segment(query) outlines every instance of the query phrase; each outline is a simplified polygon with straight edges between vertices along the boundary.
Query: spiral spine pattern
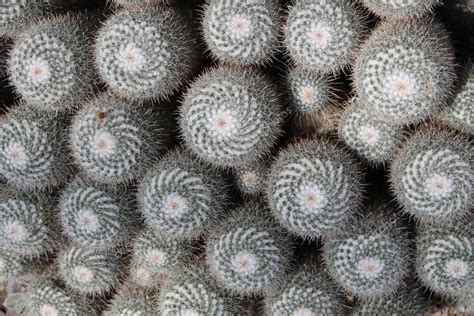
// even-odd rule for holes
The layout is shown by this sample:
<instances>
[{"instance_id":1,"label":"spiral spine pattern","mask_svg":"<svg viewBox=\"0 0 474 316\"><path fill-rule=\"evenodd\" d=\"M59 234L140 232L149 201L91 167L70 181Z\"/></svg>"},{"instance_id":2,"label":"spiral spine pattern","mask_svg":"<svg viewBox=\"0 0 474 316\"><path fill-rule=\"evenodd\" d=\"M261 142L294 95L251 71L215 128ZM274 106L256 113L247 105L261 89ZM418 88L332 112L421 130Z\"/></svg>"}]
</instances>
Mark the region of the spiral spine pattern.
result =
<instances>
[{"instance_id":1,"label":"spiral spine pattern","mask_svg":"<svg viewBox=\"0 0 474 316\"><path fill-rule=\"evenodd\" d=\"M158 305L157 294L152 291L148 291L141 289L128 286L130 287L120 291L115 295L109 307L110 312L111 316L133 316L140 315L149 316L158 314Z\"/></svg>"},{"instance_id":2,"label":"spiral spine pattern","mask_svg":"<svg viewBox=\"0 0 474 316\"><path fill-rule=\"evenodd\" d=\"M362 180L358 166L344 149L326 140L306 140L290 146L281 153L271 167L268 190L269 205L275 217L292 233L305 238L317 238L328 234L341 227L357 208L361 200Z\"/></svg>"},{"instance_id":3,"label":"spiral spine pattern","mask_svg":"<svg viewBox=\"0 0 474 316\"><path fill-rule=\"evenodd\" d=\"M433 8L441 2L440 0L412 0L404 1L382 0L362 0L363 4L373 12L379 16L386 18L393 19L405 19L409 18L420 17L427 14L433 10Z\"/></svg>"},{"instance_id":4,"label":"spiral spine pattern","mask_svg":"<svg viewBox=\"0 0 474 316\"><path fill-rule=\"evenodd\" d=\"M48 3L43 0L5 0L0 8L0 36L14 36L20 29L24 27L32 20L38 19L46 14L49 9Z\"/></svg>"},{"instance_id":5,"label":"spiral spine pattern","mask_svg":"<svg viewBox=\"0 0 474 316\"><path fill-rule=\"evenodd\" d=\"M184 97L180 121L181 132L188 146L201 158L217 166L228 167L236 167L253 163L269 151L280 131L281 114L278 97L272 84L263 76L254 70L224 67L210 70L195 81Z\"/></svg>"},{"instance_id":6,"label":"spiral spine pattern","mask_svg":"<svg viewBox=\"0 0 474 316\"><path fill-rule=\"evenodd\" d=\"M273 0L249 1L236 2L231 0L210 0L205 9L202 23L203 25L204 38L212 55L221 60L239 65L262 64L269 61L278 48L279 12L277 2Z\"/></svg>"}]
</instances>

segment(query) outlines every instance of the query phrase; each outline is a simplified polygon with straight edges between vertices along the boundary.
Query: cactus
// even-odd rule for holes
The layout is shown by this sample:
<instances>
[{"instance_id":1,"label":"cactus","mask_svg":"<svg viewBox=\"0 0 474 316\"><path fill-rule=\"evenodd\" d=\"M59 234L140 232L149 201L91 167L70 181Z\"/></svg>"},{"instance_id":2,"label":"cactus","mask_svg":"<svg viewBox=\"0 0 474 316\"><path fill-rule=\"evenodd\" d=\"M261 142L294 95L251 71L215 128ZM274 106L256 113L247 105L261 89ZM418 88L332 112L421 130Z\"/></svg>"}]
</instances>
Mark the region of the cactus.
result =
<instances>
[{"instance_id":1,"label":"cactus","mask_svg":"<svg viewBox=\"0 0 474 316\"><path fill-rule=\"evenodd\" d=\"M29 258L21 258L16 254L8 250L4 249L0 247L0 282L3 282L7 280L15 279L23 277L29 274L33 271L37 264L36 260Z\"/></svg>"},{"instance_id":2,"label":"cactus","mask_svg":"<svg viewBox=\"0 0 474 316\"><path fill-rule=\"evenodd\" d=\"M170 96L189 76L197 65L197 41L186 16L170 8L165 9L148 7L120 11L107 20L99 32L97 39L95 53L95 60L100 74L105 83L116 93L127 98L140 99L150 98L161 99Z\"/></svg>"},{"instance_id":3,"label":"cactus","mask_svg":"<svg viewBox=\"0 0 474 316\"><path fill-rule=\"evenodd\" d=\"M172 4L177 1L175 0L112 0L112 3L113 2L120 6L127 7L144 7L149 6L168 5Z\"/></svg>"},{"instance_id":4,"label":"cactus","mask_svg":"<svg viewBox=\"0 0 474 316\"><path fill-rule=\"evenodd\" d=\"M397 200L406 212L412 215L418 220L422 222L443 225L454 220L463 218L472 210L473 204L472 192L474 175L472 142L463 136L454 134L448 131L431 128L418 132L408 139L395 158L391 166L390 175L391 188Z\"/></svg>"},{"instance_id":5,"label":"cactus","mask_svg":"<svg viewBox=\"0 0 474 316\"><path fill-rule=\"evenodd\" d=\"M215 220L219 212L223 208L227 193L226 185L223 177L207 165L198 161L178 150L170 153L164 157L151 169L140 183L138 197L141 210L145 217L145 222L151 227L167 235L171 238L184 239L191 239L201 236Z\"/></svg>"},{"instance_id":6,"label":"cactus","mask_svg":"<svg viewBox=\"0 0 474 316\"><path fill-rule=\"evenodd\" d=\"M364 30L364 18L356 8L347 1L343 0L320 1L316 2L312 0L302 0L296 2L289 10L285 28L285 44L288 51L289 55L296 64L306 68L325 73L336 73L347 65L353 57L356 48L360 43L362 34Z\"/></svg>"},{"instance_id":7,"label":"cactus","mask_svg":"<svg viewBox=\"0 0 474 316\"><path fill-rule=\"evenodd\" d=\"M207 315L211 316L228 315L234 315L238 310L238 300L220 289L213 279L209 278L208 272L202 264L198 263L184 269L178 270L167 278L159 293L159 309L162 316L179 315Z\"/></svg>"},{"instance_id":8,"label":"cactus","mask_svg":"<svg viewBox=\"0 0 474 316\"><path fill-rule=\"evenodd\" d=\"M239 68L220 67L208 71L194 82L184 97L180 123L181 131L188 146L201 158L222 167L236 167L253 163L269 151L280 131L280 124L281 120L280 107L275 89L266 77L251 69Z\"/></svg>"},{"instance_id":9,"label":"cactus","mask_svg":"<svg viewBox=\"0 0 474 316\"><path fill-rule=\"evenodd\" d=\"M380 207L356 218L347 225L339 232L325 239L323 254L326 266L330 274L337 283L351 294L364 299L387 297L391 296L402 284L404 278L409 270L410 262L409 258L410 252L407 231L400 219L392 210L385 207Z\"/></svg>"},{"instance_id":10,"label":"cactus","mask_svg":"<svg viewBox=\"0 0 474 316\"><path fill-rule=\"evenodd\" d=\"M92 249L73 246L69 246L59 254L58 259L59 274L69 289L82 295L101 295L114 289L119 283L122 276L122 267L124 262L119 249L112 251L105 252Z\"/></svg>"},{"instance_id":11,"label":"cactus","mask_svg":"<svg viewBox=\"0 0 474 316\"><path fill-rule=\"evenodd\" d=\"M172 270L182 265L192 258L193 250L190 242L173 239L163 235L158 234L154 229L147 228L139 234L133 244L132 261L130 268L130 274L133 281L140 286L148 288L152 288L158 286L161 282L161 278Z\"/></svg>"},{"instance_id":12,"label":"cactus","mask_svg":"<svg viewBox=\"0 0 474 316\"><path fill-rule=\"evenodd\" d=\"M250 165L241 167L234 171L234 179L238 188L240 192L247 196L256 195L262 193L266 189L268 173L268 167L264 161L259 161Z\"/></svg>"},{"instance_id":13,"label":"cactus","mask_svg":"<svg viewBox=\"0 0 474 316\"><path fill-rule=\"evenodd\" d=\"M93 248L98 250L103 249L112 248L129 240L134 231L137 224L135 219L137 216L132 210L132 200L129 192L118 188L111 188L78 178L69 184L61 194L59 205L60 212L59 216L65 235L69 237L74 244L82 247Z\"/></svg>"},{"instance_id":14,"label":"cactus","mask_svg":"<svg viewBox=\"0 0 474 316\"><path fill-rule=\"evenodd\" d=\"M372 111L364 104L361 104L356 100L352 100L343 114L339 123L338 132L339 138L342 140L361 157L370 163L379 165L387 162L393 157L404 136L403 128L393 125L373 115Z\"/></svg>"},{"instance_id":15,"label":"cactus","mask_svg":"<svg viewBox=\"0 0 474 316\"><path fill-rule=\"evenodd\" d=\"M306 140L299 143L293 144L281 152L271 167L267 192L269 203L274 215L282 225L295 235L305 238L316 238L327 235L333 231L339 229L358 207L361 201L362 179L358 166L345 149L325 140Z\"/></svg>"},{"instance_id":16,"label":"cactus","mask_svg":"<svg viewBox=\"0 0 474 316\"><path fill-rule=\"evenodd\" d=\"M156 293L135 288L128 285L128 288L122 289L119 293L115 295L109 307L110 311L110 316L147 316L158 315L158 302Z\"/></svg>"},{"instance_id":17,"label":"cactus","mask_svg":"<svg viewBox=\"0 0 474 316\"><path fill-rule=\"evenodd\" d=\"M363 4L373 12L379 16L386 18L395 19L402 19L418 17L429 14L437 4L441 3L441 0L394 0L362 0Z\"/></svg>"},{"instance_id":18,"label":"cactus","mask_svg":"<svg viewBox=\"0 0 474 316\"><path fill-rule=\"evenodd\" d=\"M465 222L457 222L440 227L436 227L425 225L420 225L416 239L416 271L421 280L422 284L428 287L435 292L445 296L461 298L466 295L472 295L472 291L474 283L474 258L472 255L473 251L474 227L472 219Z\"/></svg>"},{"instance_id":19,"label":"cactus","mask_svg":"<svg viewBox=\"0 0 474 316\"><path fill-rule=\"evenodd\" d=\"M239 2L229 0L210 0L204 8L204 13L202 24L205 41L212 55L217 58L223 61L240 65L263 64L269 61L277 50L279 45L278 38L279 24L279 10L277 0L258 0L260 1L246 0Z\"/></svg>"},{"instance_id":20,"label":"cactus","mask_svg":"<svg viewBox=\"0 0 474 316\"><path fill-rule=\"evenodd\" d=\"M74 158L86 176L98 182L105 183L116 183L129 181L143 174L167 143L167 134L169 127L168 117L163 113L149 107L132 104L110 96L102 95L86 104L74 117L70 135L70 140Z\"/></svg>"},{"instance_id":21,"label":"cactus","mask_svg":"<svg viewBox=\"0 0 474 316\"><path fill-rule=\"evenodd\" d=\"M246 295L265 292L283 277L291 255L291 243L288 237L281 230L277 223L275 223L263 207L257 204L249 204L235 210L228 218L214 227L208 238L206 246L206 261L211 273L224 287L238 294Z\"/></svg>"},{"instance_id":22,"label":"cactus","mask_svg":"<svg viewBox=\"0 0 474 316\"><path fill-rule=\"evenodd\" d=\"M329 279L324 274L309 266L304 265L295 272L288 276L288 278L272 289L265 299L265 304L266 314L278 316L289 315L299 316L314 315L340 315L344 314L343 301L342 296Z\"/></svg>"},{"instance_id":23,"label":"cactus","mask_svg":"<svg viewBox=\"0 0 474 316\"><path fill-rule=\"evenodd\" d=\"M393 124L408 124L415 123L427 117L447 101L451 92L454 78L453 67L453 53L446 31L439 23L422 20L420 21L403 21L385 22L375 29L371 35L361 48L355 63L353 73L355 90L362 103L367 105L373 111L373 115Z\"/></svg>"},{"instance_id":24,"label":"cactus","mask_svg":"<svg viewBox=\"0 0 474 316\"><path fill-rule=\"evenodd\" d=\"M59 234L53 227L55 206L51 198L47 196L22 193L15 190L3 189L0 193L0 224L2 228L0 231L0 242L3 248L8 251L23 257L37 257L51 251L56 248L58 244Z\"/></svg>"},{"instance_id":25,"label":"cactus","mask_svg":"<svg viewBox=\"0 0 474 316\"><path fill-rule=\"evenodd\" d=\"M331 86L329 77L320 73L300 67L293 67L288 73L287 83L288 87L288 95L290 99L291 105L297 115L312 114L321 110L332 104L333 100L335 97L334 92Z\"/></svg>"},{"instance_id":26,"label":"cactus","mask_svg":"<svg viewBox=\"0 0 474 316\"><path fill-rule=\"evenodd\" d=\"M69 158L67 154L64 131L65 125L62 117L52 117L22 103L10 109L7 115L0 122L0 173L12 186L24 190L41 190L59 185L66 180L70 172Z\"/></svg>"},{"instance_id":27,"label":"cactus","mask_svg":"<svg viewBox=\"0 0 474 316\"><path fill-rule=\"evenodd\" d=\"M3 0L0 9L0 36L13 36L33 20L43 17L49 10L49 1L43 0Z\"/></svg>"}]
</instances>

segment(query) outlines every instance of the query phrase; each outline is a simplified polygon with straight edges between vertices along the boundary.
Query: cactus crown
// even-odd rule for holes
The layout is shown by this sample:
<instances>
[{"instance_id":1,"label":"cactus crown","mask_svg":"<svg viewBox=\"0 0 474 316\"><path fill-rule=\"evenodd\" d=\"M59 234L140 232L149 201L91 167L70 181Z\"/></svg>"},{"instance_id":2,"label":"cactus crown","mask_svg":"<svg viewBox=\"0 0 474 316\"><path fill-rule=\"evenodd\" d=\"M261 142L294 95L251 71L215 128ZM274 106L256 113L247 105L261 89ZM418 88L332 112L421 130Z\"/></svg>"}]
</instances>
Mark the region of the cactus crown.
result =
<instances>
[{"instance_id":1,"label":"cactus crown","mask_svg":"<svg viewBox=\"0 0 474 316\"><path fill-rule=\"evenodd\" d=\"M266 189L268 173L268 167L265 162L261 161L236 169L234 173L234 178L238 188L240 192L246 195L254 195L258 194L262 192Z\"/></svg>"},{"instance_id":2,"label":"cactus crown","mask_svg":"<svg viewBox=\"0 0 474 316\"><path fill-rule=\"evenodd\" d=\"M194 82L184 97L180 123L183 136L188 146L201 158L218 166L236 167L253 163L269 151L280 131L281 116L280 111L280 106L274 86L262 75L251 69L220 67L208 71Z\"/></svg>"}]
</instances>

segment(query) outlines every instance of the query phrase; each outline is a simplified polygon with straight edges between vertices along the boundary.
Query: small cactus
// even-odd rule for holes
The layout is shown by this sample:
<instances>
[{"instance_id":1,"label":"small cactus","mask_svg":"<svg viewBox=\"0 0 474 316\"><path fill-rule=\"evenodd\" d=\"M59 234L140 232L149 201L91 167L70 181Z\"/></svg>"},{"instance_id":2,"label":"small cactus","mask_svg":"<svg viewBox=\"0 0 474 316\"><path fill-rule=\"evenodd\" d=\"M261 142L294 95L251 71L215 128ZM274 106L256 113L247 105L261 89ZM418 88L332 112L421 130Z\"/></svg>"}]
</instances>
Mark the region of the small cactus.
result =
<instances>
[{"instance_id":1,"label":"small cactus","mask_svg":"<svg viewBox=\"0 0 474 316\"><path fill-rule=\"evenodd\" d=\"M130 268L131 279L138 285L147 288L151 288L156 287L160 284L163 277L172 270L181 266L193 257L193 249L190 242L173 239L163 235L158 234L154 229L147 228L138 235L133 244L132 260Z\"/></svg>"},{"instance_id":2,"label":"small cactus","mask_svg":"<svg viewBox=\"0 0 474 316\"><path fill-rule=\"evenodd\" d=\"M105 83L116 93L127 98L140 99L160 99L170 96L189 76L197 65L196 57L200 54L196 52L197 42L187 18L184 14L170 8L156 8L145 6L145 7L128 10L121 10L107 20L99 32L96 43L95 54L96 63L100 74Z\"/></svg>"},{"instance_id":3,"label":"small cactus","mask_svg":"<svg viewBox=\"0 0 474 316\"><path fill-rule=\"evenodd\" d=\"M406 212L412 215L421 222L443 225L447 222L462 218L469 213L473 206L473 197L472 192L474 176L472 144L468 139L460 135L456 135L448 131L430 128L418 132L408 139L396 156L392 164L390 179L392 190L397 200Z\"/></svg>"},{"instance_id":4,"label":"small cactus","mask_svg":"<svg viewBox=\"0 0 474 316\"><path fill-rule=\"evenodd\" d=\"M341 227L344 223L355 211L361 202L362 180L359 167L346 150L326 140L305 140L301 142L291 145L280 153L277 159L271 167L269 178L269 184L267 193L271 209L282 225L295 235L305 238L316 238L327 235Z\"/></svg>"},{"instance_id":5,"label":"small cactus","mask_svg":"<svg viewBox=\"0 0 474 316\"><path fill-rule=\"evenodd\" d=\"M55 18L42 20L31 26L16 39L10 54L8 62L8 68L11 80L17 93L29 104L43 110L53 111L70 110L78 106L81 101L92 93L95 77L92 52L92 32L95 27L94 15L66 15Z\"/></svg>"},{"instance_id":6,"label":"small cactus","mask_svg":"<svg viewBox=\"0 0 474 316\"><path fill-rule=\"evenodd\" d=\"M439 23L422 21L403 21L385 22L376 28L361 48L356 59L353 73L355 90L361 101L371 109L374 116L391 123L401 125L414 123L426 118L447 101L451 92L454 76L453 52L446 31Z\"/></svg>"},{"instance_id":7,"label":"small cactus","mask_svg":"<svg viewBox=\"0 0 474 316\"><path fill-rule=\"evenodd\" d=\"M409 270L410 256L407 231L399 217L393 214L384 214L394 212L381 207L355 219L347 225L339 232L325 240L323 254L327 269L335 281L342 287L353 295L366 299L391 296L402 284L404 278Z\"/></svg>"},{"instance_id":8,"label":"small cactus","mask_svg":"<svg viewBox=\"0 0 474 316\"><path fill-rule=\"evenodd\" d=\"M188 146L201 158L218 166L227 167L236 167L253 163L269 151L280 131L281 114L278 97L273 85L263 76L252 69L221 67L210 70L195 81L185 95L182 108L180 125L183 136Z\"/></svg>"},{"instance_id":9,"label":"small cactus","mask_svg":"<svg viewBox=\"0 0 474 316\"><path fill-rule=\"evenodd\" d=\"M204 38L212 55L223 61L241 65L262 64L269 61L278 49L279 13L278 4L276 0L261 0L257 1L249 0L238 1L226 0L210 0L205 7L202 23Z\"/></svg>"},{"instance_id":10,"label":"small cactus","mask_svg":"<svg viewBox=\"0 0 474 316\"><path fill-rule=\"evenodd\" d=\"M259 194L265 191L267 183L268 173L268 167L264 161L259 161L250 165L241 167L234 171L234 179L236 183L237 187L240 192L246 196L251 196Z\"/></svg>"},{"instance_id":11,"label":"small cactus","mask_svg":"<svg viewBox=\"0 0 474 316\"><path fill-rule=\"evenodd\" d=\"M13 36L32 21L36 20L42 17L50 10L49 3L52 1L40 0L3 0L0 9L0 36Z\"/></svg>"},{"instance_id":12,"label":"small cactus","mask_svg":"<svg viewBox=\"0 0 474 316\"><path fill-rule=\"evenodd\" d=\"M116 183L129 181L143 174L147 168L151 166L155 158L167 144L167 135L169 127L168 117L157 110L143 105L137 105L106 95L102 95L88 102L74 117L70 135L70 139L73 155L77 163L87 177L102 183Z\"/></svg>"},{"instance_id":13,"label":"small cactus","mask_svg":"<svg viewBox=\"0 0 474 316\"><path fill-rule=\"evenodd\" d=\"M416 270L421 280L422 284L428 287L435 292L442 295L460 298L471 293L474 285L474 263L473 250L474 228L472 220L464 222L458 222L440 227L436 227L425 225L420 225L416 239Z\"/></svg>"},{"instance_id":14,"label":"small cactus","mask_svg":"<svg viewBox=\"0 0 474 316\"><path fill-rule=\"evenodd\" d=\"M69 237L74 244L83 247L98 249L112 248L128 240L134 231L137 224L134 218L137 215L132 212L132 206L130 193L118 188L111 188L78 178L69 184L61 194L59 205L60 213L59 215L64 234Z\"/></svg>"},{"instance_id":15,"label":"small cactus","mask_svg":"<svg viewBox=\"0 0 474 316\"><path fill-rule=\"evenodd\" d=\"M115 295L109 307L110 311L110 316L147 316L158 315L158 305L157 294L153 292L140 289L128 285L128 288L122 289L119 293Z\"/></svg>"},{"instance_id":16,"label":"small cactus","mask_svg":"<svg viewBox=\"0 0 474 316\"><path fill-rule=\"evenodd\" d=\"M360 156L370 163L378 165L384 164L393 157L404 136L403 127L398 127L376 117L368 107L356 100L352 100L344 112L339 122L338 133L340 139Z\"/></svg>"},{"instance_id":17,"label":"small cactus","mask_svg":"<svg viewBox=\"0 0 474 316\"><path fill-rule=\"evenodd\" d=\"M16 188L24 190L41 190L59 185L65 181L70 173L70 164L66 149L65 126L63 117L54 117L22 103L10 109L7 115L0 122L0 175Z\"/></svg>"},{"instance_id":18,"label":"small cactus","mask_svg":"<svg viewBox=\"0 0 474 316\"><path fill-rule=\"evenodd\" d=\"M30 258L21 258L16 254L8 250L4 249L0 246L0 282L2 282L23 277L31 273L37 265L38 263L37 261Z\"/></svg>"},{"instance_id":19,"label":"small cactus","mask_svg":"<svg viewBox=\"0 0 474 316\"><path fill-rule=\"evenodd\" d=\"M227 196L226 184L222 175L215 172L212 168L180 151L173 151L161 159L147 174L141 182L139 186L138 200L146 223L151 227L167 235L171 238L184 239L192 239L198 237L207 230L216 219L223 206Z\"/></svg>"},{"instance_id":20,"label":"small cactus","mask_svg":"<svg viewBox=\"0 0 474 316\"><path fill-rule=\"evenodd\" d=\"M267 315L281 316L288 315L300 316L321 315L342 315L344 312L342 295L325 275L313 268L308 266L303 266L293 273L271 290L265 299L265 307Z\"/></svg>"},{"instance_id":21,"label":"small cactus","mask_svg":"<svg viewBox=\"0 0 474 316\"><path fill-rule=\"evenodd\" d=\"M238 294L248 294L261 293L266 291L283 277L291 255L291 243L288 237L281 230L277 223L273 222L270 215L259 205L250 204L235 210L233 214L215 227L210 233L206 246L206 261L212 274L224 287Z\"/></svg>"},{"instance_id":22,"label":"small cactus","mask_svg":"<svg viewBox=\"0 0 474 316\"><path fill-rule=\"evenodd\" d=\"M306 68L325 73L336 73L347 65L353 57L355 50L360 43L364 27L364 18L358 10L346 0L326 0L322 1L304 0L299 0L290 8L285 28L285 42L289 55L296 64Z\"/></svg>"},{"instance_id":23,"label":"small cactus","mask_svg":"<svg viewBox=\"0 0 474 316\"><path fill-rule=\"evenodd\" d=\"M238 310L238 300L220 289L213 279L209 278L208 272L202 264L199 263L184 269L177 270L167 278L163 286L160 291L159 298L160 302L159 307L162 316L181 315L207 315L211 316L230 315L234 315Z\"/></svg>"},{"instance_id":24,"label":"small cactus","mask_svg":"<svg viewBox=\"0 0 474 316\"><path fill-rule=\"evenodd\" d=\"M402 19L419 17L430 13L436 5L440 4L442 0L362 0L362 3L373 12L379 16L386 18L393 19Z\"/></svg>"}]
</instances>

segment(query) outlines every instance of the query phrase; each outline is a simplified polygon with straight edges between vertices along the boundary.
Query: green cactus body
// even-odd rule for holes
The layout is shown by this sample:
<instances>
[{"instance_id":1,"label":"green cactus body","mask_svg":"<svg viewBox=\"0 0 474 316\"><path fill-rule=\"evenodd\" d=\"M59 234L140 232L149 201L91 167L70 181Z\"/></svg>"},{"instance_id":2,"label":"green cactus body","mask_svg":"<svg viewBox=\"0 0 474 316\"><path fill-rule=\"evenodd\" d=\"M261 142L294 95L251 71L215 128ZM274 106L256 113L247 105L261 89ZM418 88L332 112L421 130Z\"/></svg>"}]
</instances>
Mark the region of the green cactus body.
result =
<instances>
[{"instance_id":1,"label":"green cactus body","mask_svg":"<svg viewBox=\"0 0 474 316\"><path fill-rule=\"evenodd\" d=\"M153 167L141 181L138 196L139 203L147 224L158 231L167 235L171 238L182 239L192 239L198 237L207 230L223 207L227 196L227 188L223 177L209 166L194 159L180 151L176 151L168 154Z\"/></svg>"},{"instance_id":2,"label":"green cactus body","mask_svg":"<svg viewBox=\"0 0 474 316\"><path fill-rule=\"evenodd\" d=\"M265 191L267 183L268 173L268 167L264 161L260 161L250 165L239 168L234 171L234 179L237 186L240 192L246 196L253 196L261 193Z\"/></svg>"},{"instance_id":3,"label":"green cactus body","mask_svg":"<svg viewBox=\"0 0 474 316\"><path fill-rule=\"evenodd\" d=\"M451 92L454 78L454 63L452 50L446 31L439 23L422 21L405 21L385 22L376 28L361 48L354 65L354 86L361 103L366 105L373 111L373 115L392 124L398 124L402 125L415 123L426 118L447 101Z\"/></svg>"},{"instance_id":4,"label":"green cactus body","mask_svg":"<svg viewBox=\"0 0 474 316\"><path fill-rule=\"evenodd\" d=\"M121 291L117 294L114 297L109 308L110 312L110 316L154 316L159 314L158 309L158 305L157 294L153 292L131 287Z\"/></svg>"},{"instance_id":5,"label":"green cactus body","mask_svg":"<svg viewBox=\"0 0 474 316\"><path fill-rule=\"evenodd\" d=\"M6 249L0 248L0 282L2 282L23 277L31 273L35 267L37 263L36 261L30 258L21 258L16 254Z\"/></svg>"},{"instance_id":6,"label":"green cactus body","mask_svg":"<svg viewBox=\"0 0 474 316\"><path fill-rule=\"evenodd\" d=\"M260 205L250 204L235 210L233 214L215 227L210 233L206 246L206 261L212 274L224 287L238 294L246 295L265 292L283 277L291 255L291 243L287 235L281 232L279 225L275 223Z\"/></svg>"},{"instance_id":7,"label":"green cactus body","mask_svg":"<svg viewBox=\"0 0 474 316\"><path fill-rule=\"evenodd\" d=\"M0 6L0 36L13 36L24 27L32 20L35 20L43 17L48 10L48 2L44 0L3 0Z\"/></svg>"},{"instance_id":8,"label":"green cactus body","mask_svg":"<svg viewBox=\"0 0 474 316\"><path fill-rule=\"evenodd\" d=\"M105 22L98 35L96 44L95 59L101 77L113 91L122 96L134 99L144 99L148 98L161 99L170 96L192 73L197 64L196 58L200 55L196 50L197 42L186 16L170 8L165 9L148 7L119 11Z\"/></svg>"},{"instance_id":9,"label":"green cactus body","mask_svg":"<svg viewBox=\"0 0 474 316\"><path fill-rule=\"evenodd\" d=\"M10 109L4 120L0 121L0 173L12 186L24 190L41 190L59 185L68 178L70 166L66 148L64 118L53 117L34 108L28 107L24 103Z\"/></svg>"},{"instance_id":10,"label":"green cactus body","mask_svg":"<svg viewBox=\"0 0 474 316\"><path fill-rule=\"evenodd\" d=\"M306 238L316 238L327 235L333 231L339 229L358 207L362 197L362 179L358 165L345 150L334 144L324 140L306 140L299 143L294 144L282 151L271 167L267 194L270 206L274 215L284 227L294 234Z\"/></svg>"},{"instance_id":11,"label":"green cactus body","mask_svg":"<svg viewBox=\"0 0 474 316\"><path fill-rule=\"evenodd\" d=\"M412 215L421 222L443 225L454 220L463 218L472 210L473 202L472 190L474 177L472 144L468 139L450 132L431 128L427 130L422 130L410 137L399 152L392 163L390 180L392 190L397 200L406 212Z\"/></svg>"},{"instance_id":12,"label":"green cactus body","mask_svg":"<svg viewBox=\"0 0 474 316\"><path fill-rule=\"evenodd\" d=\"M61 194L59 205L60 213L59 215L64 234L69 237L74 244L92 249L104 249L111 248L129 240L137 225L137 220L133 219L138 216L132 210L132 206L130 193L125 190L113 188L98 184L78 178L69 184Z\"/></svg>"},{"instance_id":13,"label":"green cactus body","mask_svg":"<svg viewBox=\"0 0 474 316\"><path fill-rule=\"evenodd\" d=\"M167 274L174 269L183 265L192 258L193 250L191 243L187 241L182 241L170 238L159 234L153 229L147 228L138 235L133 244L132 261L130 268L131 279L138 285L147 288L153 288L159 286L162 280L163 276Z\"/></svg>"},{"instance_id":14,"label":"green cactus body","mask_svg":"<svg viewBox=\"0 0 474 316\"><path fill-rule=\"evenodd\" d=\"M393 209L387 211L383 208L379 208L374 212L370 212L356 219L334 236L328 237L325 241L323 254L327 269L336 282L351 294L366 299L384 297L389 297L402 285L403 279L409 270L409 259L410 251L408 247L408 237L406 229L396 215L387 215L383 213L392 213Z\"/></svg>"},{"instance_id":15,"label":"green cactus body","mask_svg":"<svg viewBox=\"0 0 474 316\"><path fill-rule=\"evenodd\" d=\"M269 151L280 132L281 117L278 96L273 86L266 78L254 70L241 68L220 67L208 71L194 82L184 97L180 125L183 136L188 146L201 158L217 166L228 167L238 167L255 162Z\"/></svg>"},{"instance_id":16,"label":"green cactus body","mask_svg":"<svg viewBox=\"0 0 474 316\"><path fill-rule=\"evenodd\" d=\"M290 8L285 28L285 44L288 51L289 55L296 64L306 68L325 73L336 73L347 65L353 57L355 50L360 43L362 34L364 29L363 17L359 11L347 1L343 0L326 0L320 1L306 0L302 0L297 2Z\"/></svg>"},{"instance_id":17,"label":"green cactus body","mask_svg":"<svg viewBox=\"0 0 474 316\"><path fill-rule=\"evenodd\" d=\"M277 50L279 45L278 39L279 23L279 10L277 1L273 0L260 0L256 1L250 0L237 1L227 0L210 0L205 8L202 23L204 37L211 54L220 60L240 65L261 64L269 61Z\"/></svg>"},{"instance_id":18,"label":"green cactus body","mask_svg":"<svg viewBox=\"0 0 474 316\"><path fill-rule=\"evenodd\" d=\"M363 4L373 12L379 16L386 18L393 19L402 19L419 17L430 13L436 5L440 4L442 2L439 0L362 0Z\"/></svg>"}]
</instances>

